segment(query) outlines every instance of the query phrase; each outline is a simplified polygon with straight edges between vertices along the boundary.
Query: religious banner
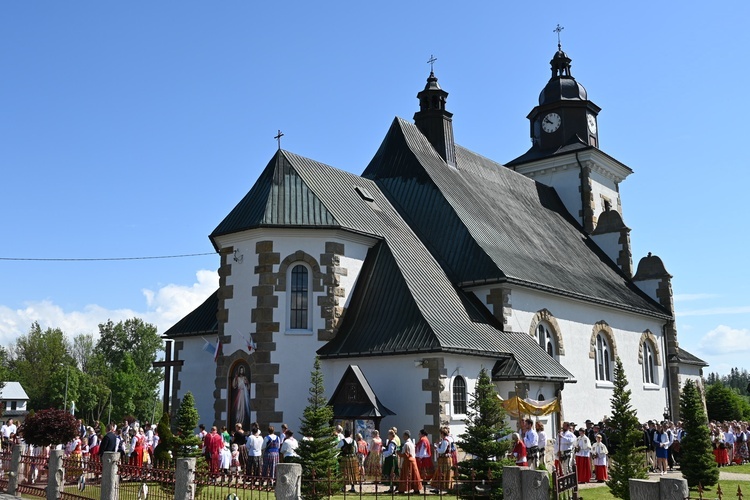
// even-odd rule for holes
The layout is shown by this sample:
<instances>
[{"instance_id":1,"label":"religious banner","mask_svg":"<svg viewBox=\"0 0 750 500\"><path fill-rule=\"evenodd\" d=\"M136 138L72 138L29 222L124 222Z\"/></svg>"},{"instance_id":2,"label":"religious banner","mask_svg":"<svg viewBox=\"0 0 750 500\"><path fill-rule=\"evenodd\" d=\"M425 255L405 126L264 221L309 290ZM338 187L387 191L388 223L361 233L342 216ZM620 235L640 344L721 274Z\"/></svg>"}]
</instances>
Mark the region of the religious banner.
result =
<instances>
[{"instance_id":1,"label":"religious banner","mask_svg":"<svg viewBox=\"0 0 750 500\"><path fill-rule=\"evenodd\" d=\"M250 372L248 364L241 360L234 364L229 376L228 423L228 428L234 428L235 424L240 423L245 431L249 430L252 422L251 413Z\"/></svg>"},{"instance_id":2,"label":"religious banner","mask_svg":"<svg viewBox=\"0 0 750 500\"><path fill-rule=\"evenodd\" d=\"M530 398L522 399L516 396L503 400L498 394L498 398L501 399L503 406L508 414L514 418L519 418L525 416L542 416L558 412L560 411L560 406L557 398L545 401L538 401Z\"/></svg>"}]
</instances>

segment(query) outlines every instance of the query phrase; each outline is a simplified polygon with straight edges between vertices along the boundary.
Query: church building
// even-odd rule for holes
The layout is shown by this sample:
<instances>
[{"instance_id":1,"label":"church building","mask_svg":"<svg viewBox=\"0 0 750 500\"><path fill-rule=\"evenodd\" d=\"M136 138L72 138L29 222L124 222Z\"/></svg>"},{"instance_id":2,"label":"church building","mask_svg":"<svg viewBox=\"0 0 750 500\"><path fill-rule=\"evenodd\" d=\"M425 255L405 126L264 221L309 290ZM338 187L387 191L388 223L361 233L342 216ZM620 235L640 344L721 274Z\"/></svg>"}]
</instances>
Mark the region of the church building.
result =
<instances>
[{"instance_id":1,"label":"church building","mask_svg":"<svg viewBox=\"0 0 750 500\"><path fill-rule=\"evenodd\" d=\"M338 419L361 432L373 428L425 429L436 439L439 426L450 425L454 433L462 433L468 405L480 369L487 369L501 397L560 403L560 413L539 417L554 428L560 420L597 421L610 414L615 358L621 358L640 420L678 418L680 388L687 379L699 380L706 363L679 348L670 275L659 257L648 254L634 267L619 186L633 170L599 149L598 107L571 73L570 59L559 47L551 62L551 75L529 115L532 148L502 164L455 144L447 96L432 71L420 93L413 121L395 117L374 157L358 176L280 148L249 191L209 235L219 257L220 289L165 333L170 357L182 362L167 374L172 409L188 390L194 394L202 423L232 426L236 423L287 424L296 431L307 400L315 355L320 357L326 390ZM205 351L218 347L215 357Z\"/></svg>"}]
</instances>

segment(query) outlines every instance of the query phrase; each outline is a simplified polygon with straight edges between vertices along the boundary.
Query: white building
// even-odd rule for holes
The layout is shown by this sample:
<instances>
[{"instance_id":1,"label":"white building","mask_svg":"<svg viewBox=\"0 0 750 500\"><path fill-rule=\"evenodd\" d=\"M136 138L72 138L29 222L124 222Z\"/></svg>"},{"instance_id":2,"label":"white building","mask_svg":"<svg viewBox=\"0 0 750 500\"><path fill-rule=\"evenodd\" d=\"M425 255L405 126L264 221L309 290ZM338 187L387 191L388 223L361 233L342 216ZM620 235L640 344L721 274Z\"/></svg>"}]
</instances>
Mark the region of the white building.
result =
<instances>
[{"instance_id":1,"label":"white building","mask_svg":"<svg viewBox=\"0 0 750 500\"><path fill-rule=\"evenodd\" d=\"M615 358L622 359L639 417L644 421L678 413L679 389L685 378L698 376L705 363L678 348L670 276L657 256L644 257L633 275L629 228L625 227L619 185L633 170L598 149L597 106L588 100L586 91L570 74L570 59L559 49L552 61L552 75L530 115L532 149L504 165L454 144L451 113L445 109L446 95L432 72L418 97L420 106L413 123L396 117L379 150L360 177L283 150L278 150L248 193L210 235L221 258L219 291L164 335L175 342L174 356L185 363L174 372L173 407L188 389L194 393L203 422L232 426L236 422L298 426L307 398L314 357L320 355L329 395L336 389L350 365L359 367L338 393L337 416L364 428L385 424L436 434L439 426L448 424L461 433L467 404L480 368L488 369L500 395L547 400L560 396L564 420L598 420L609 414ZM221 338L222 348L216 362L203 350L206 342Z\"/></svg>"},{"instance_id":2,"label":"white building","mask_svg":"<svg viewBox=\"0 0 750 500\"><path fill-rule=\"evenodd\" d=\"M27 406L29 398L25 391L19 382L4 382L4 386L0 390L0 404L2 404L2 420L6 421L11 418L17 422L23 422L28 414L28 410Z\"/></svg>"}]
</instances>

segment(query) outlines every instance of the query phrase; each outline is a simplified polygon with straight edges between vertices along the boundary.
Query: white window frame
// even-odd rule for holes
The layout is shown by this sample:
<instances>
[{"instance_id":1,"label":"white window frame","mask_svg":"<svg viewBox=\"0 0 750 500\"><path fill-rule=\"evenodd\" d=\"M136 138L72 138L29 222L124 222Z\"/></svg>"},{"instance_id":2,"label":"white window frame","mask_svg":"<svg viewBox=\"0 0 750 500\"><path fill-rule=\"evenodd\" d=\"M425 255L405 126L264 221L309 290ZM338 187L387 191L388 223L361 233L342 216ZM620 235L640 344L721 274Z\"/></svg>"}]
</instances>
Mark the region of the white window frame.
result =
<instances>
[{"instance_id":1,"label":"white window frame","mask_svg":"<svg viewBox=\"0 0 750 500\"><path fill-rule=\"evenodd\" d=\"M600 331L596 337L596 345L595 350L596 354L595 361L595 377L598 382L612 382L612 361L611 346L604 331Z\"/></svg>"},{"instance_id":2,"label":"white window frame","mask_svg":"<svg viewBox=\"0 0 750 500\"><path fill-rule=\"evenodd\" d=\"M305 335L312 335L312 324L313 320L312 309L313 296L312 289L312 269L308 264L302 261L297 261L290 264L287 269L287 285L286 325L286 333L290 334ZM293 272L298 266L302 266L307 272L307 324L305 328L292 328L292 313L294 286Z\"/></svg>"},{"instance_id":3,"label":"white window frame","mask_svg":"<svg viewBox=\"0 0 750 500\"><path fill-rule=\"evenodd\" d=\"M558 359L559 351L556 338L551 329L549 324L543 321L537 325L536 332L536 339L542 349L554 359ZM550 347L553 352L550 354ZM541 338L543 334L544 338Z\"/></svg>"},{"instance_id":4,"label":"white window frame","mask_svg":"<svg viewBox=\"0 0 750 500\"><path fill-rule=\"evenodd\" d=\"M457 375L453 380L451 384L451 395L452 415L465 415L467 410L468 400L468 387L466 379L462 375ZM463 411L458 411L462 408L457 408L456 399L456 384L460 379L463 384L463 392L462 396L463 400Z\"/></svg>"},{"instance_id":5,"label":"white window frame","mask_svg":"<svg viewBox=\"0 0 750 500\"><path fill-rule=\"evenodd\" d=\"M644 340L641 347L642 351L642 362L643 368L642 372L643 376L643 383L648 384L657 385L658 383L656 365L655 351L648 340Z\"/></svg>"}]
</instances>

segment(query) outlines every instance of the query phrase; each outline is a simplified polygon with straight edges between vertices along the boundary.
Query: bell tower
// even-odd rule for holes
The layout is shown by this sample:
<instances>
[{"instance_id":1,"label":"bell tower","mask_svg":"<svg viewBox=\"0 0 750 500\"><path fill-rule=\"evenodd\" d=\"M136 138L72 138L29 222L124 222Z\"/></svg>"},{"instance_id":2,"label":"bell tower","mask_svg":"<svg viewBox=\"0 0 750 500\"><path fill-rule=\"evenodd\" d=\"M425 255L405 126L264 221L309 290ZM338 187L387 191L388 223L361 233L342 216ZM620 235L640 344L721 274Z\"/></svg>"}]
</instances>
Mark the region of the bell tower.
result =
<instances>
[{"instance_id":1,"label":"bell tower","mask_svg":"<svg viewBox=\"0 0 750 500\"><path fill-rule=\"evenodd\" d=\"M448 93L441 88L432 70L431 71L424 89L417 94L420 110L414 114L415 125L424 135L447 164L454 167L456 166L455 146L452 123L452 114L446 110L446 102ZM432 64L437 59L433 57L428 61Z\"/></svg>"},{"instance_id":2,"label":"bell tower","mask_svg":"<svg viewBox=\"0 0 750 500\"><path fill-rule=\"evenodd\" d=\"M558 44L557 49L550 62L551 76L539 95L538 103L528 115L532 145L526 153L506 163L507 167L554 188L568 211L580 224L587 233L593 234L603 216L610 222L623 219L619 185L633 170L600 150L597 119L601 108L588 99L587 91L571 74L571 58L563 51L558 34L563 29L557 26ZM631 275L629 239L620 234L628 228L622 223L616 224L618 237L614 239L614 226L608 222L598 232L602 238L616 240L610 243L612 260L617 262L626 274ZM619 218L615 216L608 211L618 211Z\"/></svg>"},{"instance_id":3,"label":"bell tower","mask_svg":"<svg viewBox=\"0 0 750 500\"><path fill-rule=\"evenodd\" d=\"M599 147L597 119L600 108L588 99L586 89L571 75L571 60L558 43L558 49L550 62L552 75L549 81L539 95L539 104L529 114L532 144L542 152L553 152L572 142L579 142L595 147Z\"/></svg>"}]
</instances>

